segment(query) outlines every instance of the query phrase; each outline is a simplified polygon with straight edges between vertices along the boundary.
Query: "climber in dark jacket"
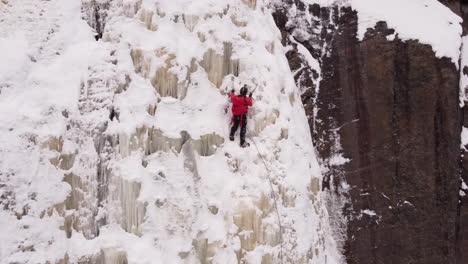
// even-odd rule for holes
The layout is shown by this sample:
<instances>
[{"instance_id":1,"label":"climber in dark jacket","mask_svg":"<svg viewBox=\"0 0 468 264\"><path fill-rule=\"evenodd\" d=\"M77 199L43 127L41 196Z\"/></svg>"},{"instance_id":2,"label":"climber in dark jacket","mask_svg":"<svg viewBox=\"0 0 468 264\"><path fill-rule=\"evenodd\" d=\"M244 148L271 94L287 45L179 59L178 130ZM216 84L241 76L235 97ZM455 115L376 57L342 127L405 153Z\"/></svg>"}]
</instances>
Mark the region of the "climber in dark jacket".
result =
<instances>
[{"instance_id":1,"label":"climber in dark jacket","mask_svg":"<svg viewBox=\"0 0 468 264\"><path fill-rule=\"evenodd\" d=\"M234 135L240 125L241 126L240 137L240 147L246 147L250 145L245 140L246 129L247 123L247 119L248 107L253 105L252 100L252 93L249 94L249 97L247 97L248 90L246 84L245 86L241 88L239 96L236 96L233 89L230 94L230 98L232 102L232 112L233 116L231 121L232 127L230 133L230 140L233 141L234 139Z\"/></svg>"}]
</instances>

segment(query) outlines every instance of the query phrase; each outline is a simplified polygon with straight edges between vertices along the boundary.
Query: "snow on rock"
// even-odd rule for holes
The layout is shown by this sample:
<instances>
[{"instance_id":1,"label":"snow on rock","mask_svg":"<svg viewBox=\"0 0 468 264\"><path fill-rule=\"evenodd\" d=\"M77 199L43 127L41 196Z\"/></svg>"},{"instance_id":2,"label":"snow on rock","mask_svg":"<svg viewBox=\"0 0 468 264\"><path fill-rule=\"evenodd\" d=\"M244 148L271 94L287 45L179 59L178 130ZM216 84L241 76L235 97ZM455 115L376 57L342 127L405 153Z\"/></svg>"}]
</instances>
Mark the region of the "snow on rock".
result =
<instances>
[{"instance_id":1,"label":"snow on rock","mask_svg":"<svg viewBox=\"0 0 468 264\"><path fill-rule=\"evenodd\" d=\"M462 128L461 137L461 142L462 146L461 146L462 148L468 145L468 128L464 127Z\"/></svg>"},{"instance_id":2,"label":"snow on rock","mask_svg":"<svg viewBox=\"0 0 468 264\"><path fill-rule=\"evenodd\" d=\"M48 1L12 0L8 5L0 6L0 55L10 58L9 64L0 61L0 132L4 135L0 140L1 227L0 260L5 263L281 263L339 263L340 255L333 240L321 190L321 174L314 152L305 114L280 39L280 35L265 2L252 0L201 0L82 1L52 0ZM252 146L245 149L227 139L230 119L228 93L233 87L237 92L244 83L255 89L254 106L249 113L248 136ZM104 16L94 20L97 4ZM273 194L279 202L275 206Z\"/></svg>"},{"instance_id":3,"label":"snow on rock","mask_svg":"<svg viewBox=\"0 0 468 264\"><path fill-rule=\"evenodd\" d=\"M368 209L364 209L366 210L362 210L361 213L364 214L371 216L375 216L378 214L374 213L376 212Z\"/></svg>"},{"instance_id":4,"label":"snow on rock","mask_svg":"<svg viewBox=\"0 0 468 264\"><path fill-rule=\"evenodd\" d=\"M399 38L404 40L415 39L422 43L431 45L437 56L450 58L454 64L459 65L460 52L462 28L461 25L462 19L437 0L414 0L410 1L402 0L350 0L349 5L358 12L359 25L358 30L358 38L362 40L367 30L374 27L377 22L381 21L385 21L390 28L394 28Z\"/></svg>"},{"instance_id":5,"label":"snow on rock","mask_svg":"<svg viewBox=\"0 0 468 264\"><path fill-rule=\"evenodd\" d=\"M466 71L468 64L468 36L464 36L462 39L462 43L460 61L461 66L460 69L461 70L460 77L460 107L464 107L465 101L468 101L468 74Z\"/></svg>"}]
</instances>

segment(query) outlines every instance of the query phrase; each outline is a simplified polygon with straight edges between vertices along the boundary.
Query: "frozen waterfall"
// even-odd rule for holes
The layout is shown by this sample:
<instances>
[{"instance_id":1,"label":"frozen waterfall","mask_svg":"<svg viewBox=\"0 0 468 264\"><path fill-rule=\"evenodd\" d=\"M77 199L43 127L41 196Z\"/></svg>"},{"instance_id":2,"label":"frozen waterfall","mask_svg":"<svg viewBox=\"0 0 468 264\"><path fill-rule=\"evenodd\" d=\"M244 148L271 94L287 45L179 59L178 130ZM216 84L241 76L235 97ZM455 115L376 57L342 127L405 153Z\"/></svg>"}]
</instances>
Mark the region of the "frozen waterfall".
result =
<instances>
[{"instance_id":1,"label":"frozen waterfall","mask_svg":"<svg viewBox=\"0 0 468 264\"><path fill-rule=\"evenodd\" d=\"M93 263L100 264L123 263L248 263L252 264L297 263L340 263L340 254L333 238L321 188L321 172L315 156L305 113L286 58L279 31L274 23L267 1L247 0L192 1L186 0L96 0L66 1L9 0L0 4L0 47L5 46L0 55L7 52L15 55L14 66L0 76L0 129L4 136L0 140L1 232L0 263ZM248 140L259 146L245 149L228 139L230 116L228 93L233 88L238 92L244 83L256 89L248 119ZM277 196L277 215L272 194Z\"/></svg>"}]
</instances>

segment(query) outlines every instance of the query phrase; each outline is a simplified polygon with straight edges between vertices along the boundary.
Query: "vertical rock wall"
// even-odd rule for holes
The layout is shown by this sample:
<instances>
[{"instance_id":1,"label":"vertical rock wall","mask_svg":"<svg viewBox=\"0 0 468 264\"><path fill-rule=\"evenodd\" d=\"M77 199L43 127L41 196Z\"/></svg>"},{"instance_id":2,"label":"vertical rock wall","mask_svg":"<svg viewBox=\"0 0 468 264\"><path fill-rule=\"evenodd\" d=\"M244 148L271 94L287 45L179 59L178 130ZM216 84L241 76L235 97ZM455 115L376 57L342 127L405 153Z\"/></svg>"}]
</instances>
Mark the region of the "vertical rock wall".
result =
<instances>
[{"instance_id":1,"label":"vertical rock wall","mask_svg":"<svg viewBox=\"0 0 468 264\"><path fill-rule=\"evenodd\" d=\"M459 75L457 67L448 58L438 59L430 46L421 44L416 41L403 41L394 36L394 30L387 27L386 23L380 21L373 29L369 29L361 42L356 39L358 20L357 13L351 9L332 6L305 5L300 1L290 1L277 9L275 19L283 34L283 41L293 47L289 55L290 67L299 71L296 77L296 84L303 90L302 97L309 119L309 123L325 174L324 187L330 190L329 208L343 208L335 217L335 228L346 233L343 249L348 263L457 263L457 254L459 225L460 143ZM314 67L303 53L303 47L320 63L320 71L314 76ZM312 16L308 21L304 20L305 15Z\"/></svg>"},{"instance_id":2,"label":"vertical rock wall","mask_svg":"<svg viewBox=\"0 0 468 264\"><path fill-rule=\"evenodd\" d=\"M457 263L466 263L468 260L468 198L467 194L468 190L467 181L468 183L468 163L467 142L462 139L462 160L460 185L458 209L457 230L456 244L457 246ZM468 78L468 61L466 60L467 46L466 36L468 33L468 1L464 0L441 0L440 2L446 5L455 13L463 18L463 33L464 39L463 43L460 70L460 78L461 76L460 86L461 100L464 100L461 112L461 119L463 123L464 131L468 126L468 99L467 97L468 87L465 79Z\"/></svg>"}]
</instances>

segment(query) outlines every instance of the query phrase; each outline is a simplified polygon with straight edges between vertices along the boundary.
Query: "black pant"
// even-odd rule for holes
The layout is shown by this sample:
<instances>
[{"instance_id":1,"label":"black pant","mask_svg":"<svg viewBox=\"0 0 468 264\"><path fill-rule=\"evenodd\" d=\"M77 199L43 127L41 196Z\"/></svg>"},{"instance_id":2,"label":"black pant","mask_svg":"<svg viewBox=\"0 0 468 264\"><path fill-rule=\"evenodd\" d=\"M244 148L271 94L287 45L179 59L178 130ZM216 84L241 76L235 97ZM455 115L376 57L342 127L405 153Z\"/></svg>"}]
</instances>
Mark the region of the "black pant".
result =
<instances>
[{"instance_id":1,"label":"black pant","mask_svg":"<svg viewBox=\"0 0 468 264\"><path fill-rule=\"evenodd\" d=\"M247 123L247 119L246 114L242 115L235 115L233 119L233 125L231 129L230 136L233 137L238 128L242 120L242 123L240 133L240 144L243 145L245 141L246 127Z\"/></svg>"}]
</instances>

